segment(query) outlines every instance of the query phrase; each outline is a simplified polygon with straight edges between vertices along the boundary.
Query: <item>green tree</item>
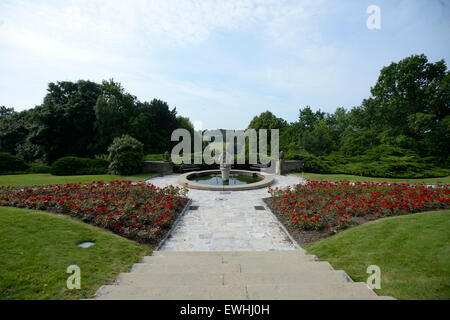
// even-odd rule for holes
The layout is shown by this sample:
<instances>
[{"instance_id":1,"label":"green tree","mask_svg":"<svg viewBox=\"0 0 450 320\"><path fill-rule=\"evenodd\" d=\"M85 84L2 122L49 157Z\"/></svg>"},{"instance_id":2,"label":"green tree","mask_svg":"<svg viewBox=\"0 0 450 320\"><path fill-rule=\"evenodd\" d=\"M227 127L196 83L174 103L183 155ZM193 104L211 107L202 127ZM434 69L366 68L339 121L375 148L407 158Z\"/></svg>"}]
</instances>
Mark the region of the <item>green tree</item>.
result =
<instances>
[{"instance_id":1,"label":"green tree","mask_svg":"<svg viewBox=\"0 0 450 320\"><path fill-rule=\"evenodd\" d=\"M11 115L15 113L14 108L8 108L4 106L0 106L0 119L1 119L7 116Z\"/></svg>"},{"instance_id":2,"label":"green tree","mask_svg":"<svg viewBox=\"0 0 450 320\"><path fill-rule=\"evenodd\" d=\"M321 120L325 118L325 113L319 110L315 112L313 112L310 106L306 106L305 108L299 110L299 118L298 123L301 130L309 129L313 129L314 123L319 120Z\"/></svg>"},{"instance_id":3,"label":"green tree","mask_svg":"<svg viewBox=\"0 0 450 320\"><path fill-rule=\"evenodd\" d=\"M15 112L12 108L4 109L0 109L0 152L8 152L14 154L16 153L16 150L20 145L25 143L30 130L30 123L29 119L30 117L31 111Z\"/></svg>"},{"instance_id":4,"label":"green tree","mask_svg":"<svg viewBox=\"0 0 450 320\"><path fill-rule=\"evenodd\" d=\"M36 107L32 115L33 117L30 129L30 142L39 146L44 156L44 160L50 163L59 158L65 155L87 156L91 154L89 147L94 139L93 124L95 120L95 114L93 108L101 91L99 85L93 82L81 80L75 83L65 81L56 83L49 83L48 92L42 105Z\"/></svg>"},{"instance_id":5,"label":"green tree","mask_svg":"<svg viewBox=\"0 0 450 320\"><path fill-rule=\"evenodd\" d=\"M325 119L314 121L312 130L309 130L304 133L302 139L302 143L307 151L315 155L325 155L330 153L332 149L333 143L329 129Z\"/></svg>"},{"instance_id":6,"label":"green tree","mask_svg":"<svg viewBox=\"0 0 450 320\"><path fill-rule=\"evenodd\" d=\"M129 128L135 124L132 119L138 114L136 97L126 92L125 91L121 84L112 79L108 81L103 81L100 87L101 89L101 94L97 99L94 107L95 115L94 129L95 131L95 142L93 143L91 148L96 150L96 153L104 153L112 142L114 138L130 132Z\"/></svg>"},{"instance_id":7,"label":"green tree","mask_svg":"<svg viewBox=\"0 0 450 320\"><path fill-rule=\"evenodd\" d=\"M248 127L256 130L265 129L269 130L274 129L279 129L280 131L287 127L287 123L284 119L276 117L276 116L269 111L265 111L258 116L255 116L251 121Z\"/></svg>"},{"instance_id":8,"label":"green tree","mask_svg":"<svg viewBox=\"0 0 450 320\"><path fill-rule=\"evenodd\" d=\"M440 148L436 141L443 139L448 142L448 136L439 136L443 133L439 129L444 118L449 115L450 99L449 74L444 60L433 63L429 62L426 56L422 55L413 55L383 68L375 85L371 90L372 96L363 105L367 113L372 119L371 127L377 127L378 135L384 137L385 141L395 142L396 141L409 142L409 145L402 145L414 150L423 156L438 155L443 159L447 159L448 151ZM395 138L402 136L406 138L399 140Z\"/></svg>"}]
</instances>

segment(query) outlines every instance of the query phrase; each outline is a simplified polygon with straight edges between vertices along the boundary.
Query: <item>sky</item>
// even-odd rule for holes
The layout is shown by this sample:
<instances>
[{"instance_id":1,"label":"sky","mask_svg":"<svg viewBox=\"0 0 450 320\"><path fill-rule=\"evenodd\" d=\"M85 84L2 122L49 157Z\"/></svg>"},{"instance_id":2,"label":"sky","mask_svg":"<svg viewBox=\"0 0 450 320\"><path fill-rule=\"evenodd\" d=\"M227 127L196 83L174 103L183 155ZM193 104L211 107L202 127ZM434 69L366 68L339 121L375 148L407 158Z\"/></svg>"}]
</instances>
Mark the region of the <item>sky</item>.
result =
<instances>
[{"instance_id":1,"label":"sky","mask_svg":"<svg viewBox=\"0 0 450 320\"><path fill-rule=\"evenodd\" d=\"M156 0L114 0L44 1L0 0L0 104L20 110L29 109L42 103L49 82L87 80L99 82L112 78L141 101L149 101L154 98L164 100L181 115L189 117L198 129L226 128L231 129L245 129L254 116L268 110L290 122L298 120L299 109L309 105L312 109L333 112L338 106L348 109L361 104L362 100L370 96L370 87L375 84L382 67L411 55L424 53L433 62L443 59L450 64L450 1L446 0L285 0ZM366 23L371 14L366 8L374 4L380 8L380 29L369 29Z\"/></svg>"}]
</instances>

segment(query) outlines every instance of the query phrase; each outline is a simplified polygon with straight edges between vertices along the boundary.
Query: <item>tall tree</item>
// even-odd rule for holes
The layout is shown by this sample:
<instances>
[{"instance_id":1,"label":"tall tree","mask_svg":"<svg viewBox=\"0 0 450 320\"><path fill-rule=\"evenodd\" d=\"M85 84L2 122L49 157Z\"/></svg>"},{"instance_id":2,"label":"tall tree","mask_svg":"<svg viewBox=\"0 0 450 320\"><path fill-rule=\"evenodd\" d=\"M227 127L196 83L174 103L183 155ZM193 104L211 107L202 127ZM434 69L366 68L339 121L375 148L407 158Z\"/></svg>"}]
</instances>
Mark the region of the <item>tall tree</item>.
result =
<instances>
[{"instance_id":1,"label":"tall tree","mask_svg":"<svg viewBox=\"0 0 450 320\"><path fill-rule=\"evenodd\" d=\"M89 145L94 139L93 124L95 120L94 106L101 92L99 85L93 82L81 80L75 83L66 81L49 84L48 92L42 105L36 107L33 116L32 124L30 132L30 142L39 146L44 156L44 160L50 163L62 156L66 155L87 156L92 154L89 149Z\"/></svg>"},{"instance_id":2,"label":"tall tree","mask_svg":"<svg viewBox=\"0 0 450 320\"><path fill-rule=\"evenodd\" d=\"M128 133L131 124L131 120L137 112L137 100L135 96L125 92L125 91L121 84L112 80L102 82L101 89L101 94L96 101L94 109L95 113L95 121L94 125L95 131L95 142L91 145L91 149L98 153L106 153L109 146L115 138L127 133Z\"/></svg>"},{"instance_id":3,"label":"tall tree","mask_svg":"<svg viewBox=\"0 0 450 320\"><path fill-rule=\"evenodd\" d=\"M1 119L14 113L15 113L14 108L8 108L4 106L0 106L0 119Z\"/></svg>"},{"instance_id":4,"label":"tall tree","mask_svg":"<svg viewBox=\"0 0 450 320\"><path fill-rule=\"evenodd\" d=\"M26 117L29 112L25 111L19 112L15 112L13 108L8 108L0 107L0 152L4 152L15 153L17 146L25 142L25 140L29 132L26 122L27 122Z\"/></svg>"},{"instance_id":5,"label":"tall tree","mask_svg":"<svg viewBox=\"0 0 450 320\"><path fill-rule=\"evenodd\" d=\"M287 123L284 119L276 117L274 114L269 111L265 111L258 116L255 116L251 121L248 127L256 130L263 129L268 129L266 130L275 129L280 129L280 131L286 127Z\"/></svg>"},{"instance_id":6,"label":"tall tree","mask_svg":"<svg viewBox=\"0 0 450 320\"><path fill-rule=\"evenodd\" d=\"M403 147L411 148L423 156L432 155L438 155L444 158L448 157L448 151L444 150L437 146L436 142L443 139L448 143L448 136L442 136L442 122L449 114L450 100L449 73L444 60L433 63L429 62L426 56L422 55L413 55L383 68L375 86L371 89L372 97L363 103L366 112L372 119L372 127L376 128L383 141Z\"/></svg>"},{"instance_id":7,"label":"tall tree","mask_svg":"<svg viewBox=\"0 0 450 320\"><path fill-rule=\"evenodd\" d=\"M171 135L174 130L178 128L179 124L176 114L177 114L176 108L170 110L169 105L165 102L154 98L150 103L146 102L138 104L139 111L138 116L133 119L133 125L132 136L143 142L145 146L144 149L146 153L162 153L171 149L172 144L171 139Z\"/></svg>"}]
</instances>

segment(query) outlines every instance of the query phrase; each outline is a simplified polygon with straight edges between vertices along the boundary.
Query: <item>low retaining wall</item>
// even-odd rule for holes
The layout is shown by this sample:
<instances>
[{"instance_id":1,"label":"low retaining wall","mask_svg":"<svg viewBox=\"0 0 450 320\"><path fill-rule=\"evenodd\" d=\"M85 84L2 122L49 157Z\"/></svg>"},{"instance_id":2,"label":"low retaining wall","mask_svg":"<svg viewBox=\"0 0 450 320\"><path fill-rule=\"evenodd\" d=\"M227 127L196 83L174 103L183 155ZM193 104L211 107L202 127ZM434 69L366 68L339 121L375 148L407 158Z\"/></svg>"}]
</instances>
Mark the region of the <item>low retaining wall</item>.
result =
<instances>
[{"instance_id":1,"label":"low retaining wall","mask_svg":"<svg viewBox=\"0 0 450 320\"><path fill-rule=\"evenodd\" d=\"M174 168L172 162L160 161L151 161L147 160L143 162L142 173L150 173L171 174L174 172ZM302 168L303 160L278 160L275 170L277 174L287 174L291 172L301 172ZM270 173L275 173L274 171Z\"/></svg>"},{"instance_id":2,"label":"low retaining wall","mask_svg":"<svg viewBox=\"0 0 450 320\"><path fill-rule=\"evenodd\" d=\"M280 174L287 174L291 172L301 172L302 170L303 161L301 160L281 160L279 161L280 169Z\"/></svg>"},{"instance_id":3,"label":"low retaining wall","mask_svg":"<svg viewBox=\"0 0 450 320\"><path fill-rule=\"evenodd\" d=\"M173 173L173 165L171 162L159 161L153 161L145 160L147 161L143 161L142 172L143 173L152 173L169 174Z\"/></svg>"}]
</instances>

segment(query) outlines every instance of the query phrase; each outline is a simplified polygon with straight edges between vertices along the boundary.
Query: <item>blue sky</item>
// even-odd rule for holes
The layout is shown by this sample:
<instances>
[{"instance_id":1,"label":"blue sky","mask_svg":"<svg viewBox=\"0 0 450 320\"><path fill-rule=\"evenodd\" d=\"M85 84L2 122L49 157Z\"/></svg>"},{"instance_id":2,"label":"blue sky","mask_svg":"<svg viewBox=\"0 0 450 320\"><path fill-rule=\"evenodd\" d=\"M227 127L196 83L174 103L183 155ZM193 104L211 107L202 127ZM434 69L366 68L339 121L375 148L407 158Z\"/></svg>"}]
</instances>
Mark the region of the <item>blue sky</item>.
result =
<instances>
[{"instance_id":1,"label":"blue sky","mask_svg":"<svg viewBox=\"0 0 450 320\"><path fill-rule=\"evenodd\" d=\"M203 1L176 0L142 1L87 0L77 1L42 1L0 0L0 104L20 110L31 108L41 103L49 82L84 79L96 81L113 78L142 101L158 98L167 102L204 129L221 128L245 129L253 117L267 109L289 121L296 121L299 107L309 105L314 109L332 112L338 107L350 108L360 104L363 98L368 97L382 67L412 54L425 53L431 61L443 59L450 62L450 0L327 0L308 0L286 1L281 0ZM381 10L381 30L369 30L365 24L369 15L365 12L369 5L377 5Z\"/></svg>"}]
</instances>

